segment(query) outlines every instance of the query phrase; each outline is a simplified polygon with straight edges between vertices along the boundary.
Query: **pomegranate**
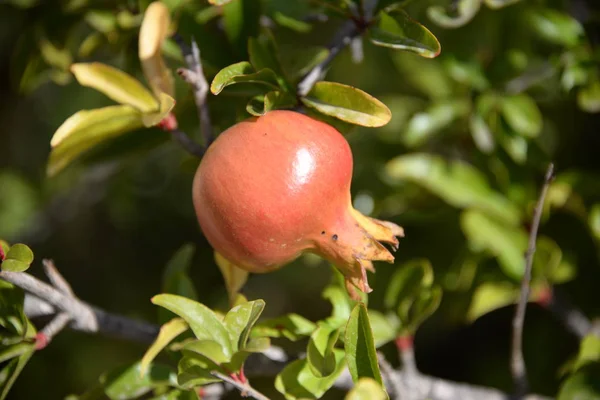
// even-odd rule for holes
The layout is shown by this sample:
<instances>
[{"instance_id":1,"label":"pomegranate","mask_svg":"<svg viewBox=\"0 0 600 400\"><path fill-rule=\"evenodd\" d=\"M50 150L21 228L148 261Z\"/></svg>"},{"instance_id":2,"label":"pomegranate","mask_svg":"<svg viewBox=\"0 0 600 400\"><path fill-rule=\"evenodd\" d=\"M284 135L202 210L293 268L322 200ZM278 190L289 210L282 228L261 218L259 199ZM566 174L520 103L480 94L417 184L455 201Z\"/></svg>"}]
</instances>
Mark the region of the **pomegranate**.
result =
<instances>
[{"instance_id":1,"label":"pomegranate","mask_svg":"<svg viewBox=\"0 0 600 400\"><path fill-rule=\"evenodd\" d=\"M403 236L403 229L393 223L366 217L352 207L350 194L353 160L349 144L337 130L327 124L293 111L276 110L241 122L224 131L209 148L199 166L193 184L193 201L200 226L210 244L224 257L242 269L255 273L268 272L279 268L295 259L304 252L313 252L332 262L345 276L347 290L356 298L355 287L366 293L372 291L367 282L366 270L374 272L372 261L380 260L393 263L394 257L380 242L389 244L394 251L398 248L398 237Z\"/></svg>"}]
</instances>

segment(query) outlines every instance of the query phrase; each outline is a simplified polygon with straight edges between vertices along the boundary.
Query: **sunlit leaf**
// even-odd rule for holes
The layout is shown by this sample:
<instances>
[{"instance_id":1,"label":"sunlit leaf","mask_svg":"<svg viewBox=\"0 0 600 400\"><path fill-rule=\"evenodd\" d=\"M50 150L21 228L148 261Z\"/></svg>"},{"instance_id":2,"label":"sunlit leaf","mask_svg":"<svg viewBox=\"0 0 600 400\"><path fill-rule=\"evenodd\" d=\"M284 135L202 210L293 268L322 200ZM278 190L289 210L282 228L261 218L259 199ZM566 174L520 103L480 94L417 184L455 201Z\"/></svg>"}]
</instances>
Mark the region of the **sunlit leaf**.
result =
<instances>
[{"instance_id":1,"label":"sunlit leaf","mask_svg":"<svg viewBox=\"0 0 600 400\"><path fill-rule=\"evenodd\" d=\"M113 100L124 105L128 105L144 113L152 112L159 109L159 103L155 97L138 81L128 74L108 65L96 62L91 63L80 63L71 65L71 71L81 85L90 87L101 92Z\"/></svg>"},{"instance_id":2,"label":"sunlit leaf","mask_svg":"<svg viewBox=\"0 0 600 400\"><path fill-rule=\"evenodd\" d=\"M178 315L187 322L197 338L200 340L212 340L222 346L222 350L225 355L229 357L232 355L233 347L230 340L228 331L221 321L212 310L200 303L180 296L168 294L160 294L152 298L152 302L169 310Z\"/></svg>"},{"instance_id":3,"label":"sunlit leaf","mask_svg":"<svg viewBox=\"0 0 600 400\"><path fill-rule=\"evenodd\" d=\"M535 101L530 97L524 94L509 96L502 98L502 113L504 118L510 127L516 132L527 137L537 137L540 133L542 129L542 115Z\"/></svg>"},{"instance_id":4,"label":"sunlit leaf","mask_svg":"<svg viewBox=\"0 0 600 400\"><path fill-rule=\"evenodd\" d=\"M246 61L231 65L223 69L216 75L211 84L211 92L216 95L220 93L227 86L238 83L255 83L267 86L271 89L279 89L277 78L273 71L269 69L262 69L258 72L254 72L254 68Z\"/></svg>"},{"instance_id":5,"label":"sunlit leaf","mask_svg":"<svg viewBox=\"0 0 600 400\"><path fill-rule=\"evenodd\" d=\"M491 153L495 148L495 140L493 135L489 127L483 117L477 113L473 113L469 118L469 122L470 132L473 138L475 144L479 150L487 154Z\"/></svg>"},{"instance_id":6,"label":"sunlit leaf","mask_svg":"<svg viewBox=\"0 0 600 400\"><path fill-rule=\"evenodd\" d=\"M379 13L376 24L372 26L368 29L370 39L374 44L385 47L413 52L427 58L433 58L440 54L441 48L440 44L436 37L425 27L413 19L401 8L392 8Z\"/></svg>"},{"instance_id":7,"label":"sunlit leaf","mask_svg":"<svg viewBox=\"0 0 600 400\"><path fill-rule=\"evenodd\" d=\"M473 295L466 317L468 321L473 321L482 316L492 311L512 304L516 304L519 298L520 292L519 287L513 283L507 282L485 282L478 286Z\"/></svg>"},{"instance_id":8,"label":"sunlit leaf","mask_svg":"<svg viewBox=\"0 0 600 400\"><path fill-rule=\"evenodd\" d=\"M28 246L23 244L18 243L11 246L7 253L5 254L5 258L0 265L2 270L14 272L21 272L26 271L34 260L34 255L32 251Z\"/></svg>"},{"instance_id":9,"label":"sunlit leaf","mask_svg":"<svg viewBox=\"0 0 600 400\"><path fill-rule=\"evenodd\" d=\"M592 113L596 113L600 112L600 80L595 80L588 85L580 89L577 94L577 102L580 108L585 111Z\"/></svg>"},{"instance_id":10,"label":"sunlit leaf","mask_svg":"<svg viewBox=\"0 0 600 400\"><path fill-rule=\"evenodd\" d=\"M589 400L600 400L600 363L591 363L583 367L578 371L568 377L562 384L558 393L557 400L578 400L582 399Z\"/></svg>"},{"instance_id":11,"label":"sunlit leaf","mask_svg":"<svg viewBox=\"0 0 600 400\"><path fill-rule=\"evenodd\" d=\"M153 343L148 349L144 355L140 363L140 373L142 377L147 373L151 363L154 359L171 341L184 332L189 329L189 325L183 319L175 318L162 326L157 337Z\"/></svg>"},{"instance_id":12,"label":"sunlit leaf","mask_svg":"<svg viewBox=\"0 0 600 400\"><path fill-rule=\"evenodd\" d=\"M103 383L105 395L112 400L116 400L135 399L149 392L153 389L160 386L175 383L175 373L169 366L157 364L151 364L146 374L140 375L141 366L139 362L134 363L134 364L124 367L118 369L105 375L100 379Z\"/></svg>"},{"instance_id":13,"label":"sunlit leaf","mask_svg":"<svg viewBox=\"0 0 600 400\"><path fill-rule=\"evenodd\" d=\"M209 3L214 5L219 6L224 5L232 1L233 0L208 0Z\"/></svg>"},{"instance_id":14,"label":"sunlit leaf","mask_svg":"<svg viewBox=\"0 0 600 400\"><path fill-rule=\"evenodd\" d=\"M54 135L51 144L53 148L48 163L47 170L48 176L54 176L81 155L95 146L126 133L143 127L142 114L132 106L120 105L91 110L82 110L68 118L58 129Z\"/></svg>"},{"instance_id":15,"label":"sunlit leaf","mask_svg":"<svg viewBox=\"0 0 600 400\"><path fill-rule=\"evenodd\" d=\"M506 275L516 280L520 280L524 272L524 255L527 247L528 237L523 228L508 225L479 211L470 209L464 212L461 216L461 225L462 229L469 241L470 247L475 251L487 251L497 257L501 267Z\"/></svg>"},{"instance_id":16,"label":"sunlit leaf","mask_svg":"<svg viewBox=\"0 0 600 400\"><path fill-rule=\"evenodd\" d=\"M364 304L360 303L356 305L351 314L346 327L344 344L345 348L347 364L354 382L358 382L360 378L368 377L373 379L383 386L381 374L379 367L374 341L367 310Z\"/></svg>"},{"instance_id":17,"label":"sunlit leaf","mask_svg":"<svg viewBox=\"0 0 600 400\"><path fill-rule=\"evenodd\" d=\"M312 29L312 25L308 23L301 20L295 19L278 11L273 14L273 18L275 22L282 26L290 29L296 32L301 33L307 33Z\"/></svg>"},{"instance_id":18,"label":"sunlit leaf","mask_svg":"<svg viewBox=\"0 0 600 400\"><path fill-rule=\"evenodd\" d=\"M275 382L275 386L278 391L283 394L287 400L312 399L317 399L322 397L324 393L332 387L336 380L346 367L345 362L344 351L335 349L334 353L336 364L336 370L331 374L324 378L317 378L312 372L305 359L293 361L286 366L276 378Z\"/></svg>"},{"instance_id":19,"label":"sunlit leaf","mask_svg":"<svg viewBox=\"0 0 600 400\"><path fill-rule=\"evenodd\" d=\"M224 319L224 324L229 333L234 352L245 348L249 338L251 330L261 314L265 306L265 302L262 300L255 300L237 306L231 309L226 315Z\"/></svg>"},{"instance_id":20,"label":"sunlit leaf","mask_svg":"<svg viewBox=\"0 0 600 400\"><path fill-rule=\"evenodd\" d=\"M161 93L165 93L170 96L174 96L173 77L171 72L165 65L162 55L162 45L168 34L171 23L169 9L165 4L159 1L156 1L151 3L144 13L144 18L140 29L138 47L138 54L145 77L157 98Z\"/></svg>"},{"instance_id":21,"label":"sunlit leaf","mask_svg":"<svg viewBox=\"0 0 600 400\"><path fill-rule=\"evenodd\" d=\"M320 378L325 377L333 373L336 367L336 362L333 350L339 335L339 329L331 326L325 323L320 323L317 328L312 334L309 341L307 351L307 359L309 367L315 376Z\"/></svg>"},{"instance_id":22,"label":"sunlit leaf","mask_svg":"<svg viewBox=\"0 0 600 400\"><path fill-rule=\"evenodd\" d=\"M345 400L384 400L388 399L388 396L381 384L380 384L375 380L371 378L361 378L347 395L346 394Z\"/></svg>"},{"instance_id":23,"label":"sunlit leaf","mask_svg":"<svg viewBox=\"0 0 600 400\"><path fill-rule=\"evenodd\" d=\"M456 8L456 13L452 15L449 14L448 10L441 6L432 6L428 8L427 13L429 18L438 25L445 28L457 28L465 25L472 20L479 10L481 5L481 0L458 0Z\"/></svg>"},{"instance_id":24,"label":"sunlit leaf","mask_svg":"<svg viewBox=\"0 0 600 400\"><path fill-rule=\"evenodd\" d=\"M375 347L378 348L392 341L396 338L399 328L398 320L387 315L385 315L378 311L369 309L368 312L374 339Z\"/></svg>"},{"instance_id":25,"label":"sunlit leaf","mask_svg":"<svg viewBox=\"0 0 600 400\"><path fill-rule=\"evenodd\" d=\"M521 216L518 208L499 193L490 188L484 175L474 167L462 161L447 161L438 156L422 153L414 153L409 155L401 156L391 160L386 166L386 171L392 181L408 180L424 187L440 197L453 206L463 208L476 208L496 216L512 224L517 224Z\"/></svg>"},{"instance_id":26,"label":"sunlit leaf","mask_svg":"<svg viewBox=\"0 0 600 400\"><path fill-rule=\"evenodd\" d=\"M470 108L469 102L452 99L454 100L434 103L427 109L414 115L409 121L403 136L404 142L408 147L414 147L422 145L429 139L437 133L450 126L451 123L459 118L466 116Z\"/></svg>"},{"instance_id":27,"label":"sunlit leaf","mask_svg":"<svg viewBox=\"0 0 600 400\"><path fill-rule=\"evenodd\" d=\"M46 38L42 38L39 43L40 52L44 60L50 65L59 69L66 70L68 69L72 62L72 56L68 49L63 48L61 49L57 48L51 41Z\"/></svg>"},{"instance_id":28,"label":"sunlit leaf","mask_svg":"<svg viewBox=\"0 0 600 400\"><path fill-rule=\"evenodd\" d=\"M537 10L533 10L528 14L530 25L540 37L552 43L571 47L577 45L584 34L584 30L581 24L573 17L564 12L551 9L541 9Z\"/></svg>"},{"instance_id":29,"label":"sunlit leaf","mask_svg":"<svg viewBox=\"0 0 600 400\"><path fill-rule=\"evenodd\" d=\"M498 9L503 8L521 1L522 0L483 0L487 6L493 9Z\"/></svg>"},{"instance_id":30,"label":"sunlit leaf","mask_svg":"<svg viewBox=\"0 0 600 400\"><path fill-rule=\"evenodd\" d=\"M315 109L324 114L335 117L341 120L358 125L370 127L378 127L387 124L391 118L391 113L385 104L368 94L356 88L338 83L321 81L316 83L307 96L300 99L304 104Z\"/></svg>"}]
</instances>

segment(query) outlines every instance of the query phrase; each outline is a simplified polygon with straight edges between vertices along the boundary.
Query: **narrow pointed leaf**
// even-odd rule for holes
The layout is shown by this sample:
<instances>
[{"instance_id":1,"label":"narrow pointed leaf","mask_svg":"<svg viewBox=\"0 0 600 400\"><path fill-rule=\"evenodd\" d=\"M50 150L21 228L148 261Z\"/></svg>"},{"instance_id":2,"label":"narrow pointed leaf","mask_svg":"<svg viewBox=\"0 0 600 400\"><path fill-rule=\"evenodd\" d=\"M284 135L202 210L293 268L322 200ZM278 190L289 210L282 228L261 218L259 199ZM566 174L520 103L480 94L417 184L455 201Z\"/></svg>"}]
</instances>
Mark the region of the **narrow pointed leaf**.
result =
<instances>
[{"instance_id":1,"label":"narrow pointed leaf","mask_svg":"<svg viewBox=\"0 0 600 400\"><path fill-rule=\"evenodd\" d=\"M145 12L139 35L138 52L144 74L156 97L160 96L161 93L165 93L170 96L174 96L173 77L171 72L166 66L162 56L162 45L169 33L169 28L171 23L169 10L167 6L160 1L156 1L151 3Z\"/></svg>"},{"instance_id":2,"label":"narrow pointed leaf","mask_svg":"<svg viewBox=\"0 0 600 400\"><path fill-rule=\"evenodd\" d=\"M155 111L159 109L159 103L149 90L148 90L137 80L128 74L108 65L96 62L91 63L80 63L71 65L71 70L80 84L84 86L90 87L101 92L113 100L121 104L130 106L144 113Z\"/></svg>"},{"instance_id":3,"label":"narrow pointed leaf","mask_svg":"<svg viewBox=\"0 0 600 400\"><path fill-rule=\"evenodd\" d=\"M510 5L518 3L518 2L522 0L484 0L485 4L492 9L498 9L506 7Z\"/></svg>"},{"instance_id":4,"label":"narrow pointed leaf","mask_svg":"<svg viewBox=\"0 0 600 400\"><path fill-rule=\"evenodd\" d=\"M436 37L425 27L413 19L403 9L395 8L380 12L377 23L369 28L369 38L375 45L413 52L427 58L433 58L439 55L441 48L440 44Z\"/></svg>"},{"instance_id":5,"label":"narrow pointed leaf","mask_svg":"<svg viewBox=\"0 0 600 400\"><path fill-rule=\"evenodd\" d=\"M154 126L160 123L163 119L167 117L172 110L175 105L175 100L169 95L165 93L161 92L158 96L160 104L158 111L144 114L142 116L142 121L145 127L149 127Z\"/></svg>"},{"instance_id":6,"label":"narrow pointed leaf","mask_svg":"<svg viewBox=\"0 0 600 400\"><path fill-rule=\"evenodd\" d=\"M239 63L231 65L221 70L214 78L211 84L211 92L216 95L217 95L227 86L238 83L255 83L264 85L269 87L272 89L278 89L279 85L275 73L269 69L262 69L256 72L250 63L244 61Z\"/></svg>"},{"instance_id":7,"label":"narrow pointed leaf","mask_svg":"<svg viewBox=\"0 0 600 400\"><path fill-rule=\"evenodd\" d=\"M387 124L391 118L391 113L387 106L372 96L356 88L338 83L321 81L316 83L309 93L301 99L304 104L326 115L332 116L346 122L358 125L370 127L378 127Z\"/></svg>"},{"instance_id":8,"label":"narrow pointed leaf","mask_svg":"<svg viewBox=\"0 0 600 400\"><path fill-rule=\"evenodd\" d=\"M540 37L552 43L565 46L574 46L578 44L584 35L584 29L580 22L573 17L564 12L551 9L542 9L532 11L528 14L530 25Z\"/></svg>"},{"instance_id":9,"label":"narrow pointed leaf","mask_svg":"<svg viewBox=\"0 0 600 400\"><path fill-rule=\"evenodd\" d=\"M347 364L354 382L358 382L360 378L368 377L373 379L383 386L381 374L379 367L373 336L369 321L367 310L364 304L360 303L355 306L350 316L346 329L344 342Z\"/></svg>"},{"instance_id":10,"label":"narrow pointed leaf","mask_svg":"<svg viewBox=\"0 0 600 400\"><path fill-rule=\"evenodd\" d=\"M223 349L223 353L229 357L232 353L232 345L230 340L228 331L212 310L200 303L180 296L168 294L162 294L153 297L152 302L157 305L161 306L177 314L187 322L197 338L201 340L212 340L220 344Z\"/></svg>"},{"instance_id":11,"label":"narrow pointed leaf","mask_svg":"<svg viewBox=\"0 0 600 400\"><path fill-rule=\"evenodd\" d=\"M316 325L312 322L297 314L289 314L276 318L267 320L258 324L252 329L251 336L254 337L261 337L265 336L275 338L285 337L287 339L291 341L296 341L304 337L309 336L316 329Z\"/></svg>"},{"instance_id":12,"label":"narrow pointed leaf","mask_svg":"<svg viewBox=\"0 0 600 400\"><path fill-rule=\"evenodd\" d=\"M596 81L591 82L588 86L581 88L577 94L577 102L580 108L585 111L591 113L596 113L600 112L600 81Z\"/></svg>"},{"instance_id":13,"label":"narrow pointed leaf","mask_svg":"<svg viewBox=\"0 0 600 400\"><path fill-rule=\"evenodd\" d=\"M471 322L484 315L492 311L512 304L516 304L519 298L519 289L514 283L506 282L484 282L475 289L472 300L466 315L467 321Z\"/></svg>"},{"instance_id":14,"label":"narrow pointed leaf","mask_svg":"<svg viewBox=\"0 0 600 400\"><path fill-rule=\"evenodd\" d=\"M0 372L0 400L5 400L18 377L35 351L34 347L32 344L28 350L16 358L12 359Z\"/></svg>"},{"instance_id":15,"label":"narrow pointed leaf","mask_svg":"<svg viewBox=\"0 0 600 400\"><path fill-rule=\"evenodd\" d=\"M148 371L150 365L154 359L171 341L184 332L189 329L189 325L183 319L175 318L162 326L156 339L144 355L140 363L140 375L143 377Z\"/></svg>"},{"instance_id":16,"label":"narrow pointed leaf","mask_svg":"<svg viewBox=\"0 0 600 400\"><path fill-rule=\"evenodd\" d=\"M125 105L120 105L91 110L81 110L66 120L56 132L51 142L52 148L47 168L47 172L49 176L55 175L81 155L95 146L126 133L143 127L142 116L135 108Z\"/></svg>"},{"instance_id":17,"label":"narrow pointed leaf","mask_svg":"<svg viewBox=\"0 0 600 400\"><path fill-rule=\"evenodd\" d=\"M107 374L100 379L104 382L104 392L107 398L112 400L131 399L137 398L149 392L155 388L169 384L175 381L175 373L169 366L160 364L152 364L149 368L147 373L142 377L140 374L140 362L135 363L124 367L119 368L114 371Z\"/></svg>"},{"instance_id":18,"label":"narrow pointed leaf","mask_svg":"<svg viewBox=\"0 0 600 400\"><path fill-rule=\"evenodd\" d=\"M231 309L226 315L224 320L224 324L229 333L234 352L245 348L252 328L260 316L265 306L265 302L262 300L255 300L237 306Z\"/></svg>"},{"instance_id":19,"label":"narrow pointed leaf","mask_svg":"<svg viewBox=\"0 0 600 400\"><path fill-rule=\"evenodd\" d=\"M445 28L457 28L465 25L472 20L479 10L481 5L481 0L458 0L456 15L449 15L448 10L441 6L432 6L428 8L427 13L429 18L438 25Z\"/></svg>"},{"instance_id":20,"label":"narrow pointed leaf","mask_svg":"<svg viewBox=\"0 0 600 400\"><path fill-rule=\"evenodd\" d=\"M308 344L307 353L307 359L310 369L316 377L325 377L331 374L335 371L336 364L333 350L339 335L339 329L331 326L325 323L321 323L318 327L312 334Z\"/></svg>"},{"instance_id":21,"label":"narrow pointed leaf","mask_svg":"<svg viewBox=\"0 0 600 400\"><path fill-rule=\"evenodd\" d=\"M230 304L232 306L237 295L247 281L249 273L245 270L238 267L226 259L221 255L215 251L214 255L215 261L221 272L225 281L226 287L229 296Z\"/></svg>"}]
</instances>

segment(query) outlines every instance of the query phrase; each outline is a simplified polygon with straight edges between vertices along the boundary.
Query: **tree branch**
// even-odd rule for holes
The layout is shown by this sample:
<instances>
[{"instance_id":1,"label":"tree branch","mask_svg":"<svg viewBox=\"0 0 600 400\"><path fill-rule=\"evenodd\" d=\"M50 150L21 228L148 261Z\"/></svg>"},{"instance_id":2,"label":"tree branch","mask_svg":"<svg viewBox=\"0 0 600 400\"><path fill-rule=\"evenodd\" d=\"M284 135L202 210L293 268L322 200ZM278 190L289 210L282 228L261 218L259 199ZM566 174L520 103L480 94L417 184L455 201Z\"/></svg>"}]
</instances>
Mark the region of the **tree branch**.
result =
<instances>
[{"instance_id":1,"label":"tree branch","mask_svg":"<svg viewBox=\"0 0 600 400\"><path fill-rule=\"evenodd\" d=\"M527 373L522 350L522 342L523 328L527 303L529 298L531 277L533 258L536 248L537 235L545 198L548 188L553 176L554 168L552 162L546 171L545 178L538 201L534 210L534 215L530 231L528 248L525 255L525 271L522 279L519 303L518 302L513 322L513 332L511 358L511 371L515 385L515 392L517 397L521 398L526 394L528 387Z\"/></svg>"},{"instance_id":2,"label":"tree branch","mask_svg":"<svg viewBox=\"0 0 600 400\"><path fill-rule=\"evenodd\" d=\"M551 289L552 292L549 299L543 306L552 312L563 324L568 330L580 339L583 339L592 329L592 323L580 310L576 308L561 296L556 293L556 289Z\"/></svg>"},{"instance_id":3,"label":"tree branch","mask_svg":"<svg viewBox=\"0 0 600 400\"><path fill-rule=\"evenodd\" d=\"M244 397L251 397L257 400L268 400L270 399L257 390L251 387L249 383L243 383L237 380L235 380L228 376L223 374L216 371L214 371L210 374L230 384L238 389Z\"/></svg>"},{"instance_id":4,"label":"tree branch","mask_svg":"<svg viewBox=\"0 0 600 400\"><path fill-rule=\"evenodd\" d=\"M26 273L18 272L0 271L0 278L17 286L34 296L34 300L30 299L26 308L30 317L32 313L38 315L49 315L52 309L57 316L54 320L50 322L48 328L51 338L66 325L68 316L71 328L79 331L91 333L101 333L105 335L151 344L160 330L157 326L143 322L130 319L126 317L112 314L99 308L90 305L80 300L70 291L70 287L58 284L61 289L47 284ZM66 282L53 265L51 261L45 260L46 269L53 277L53 282Z\"/></svg>"},{"instance_id":5,"label":"tree branch","mask_svg":"<svg viewBox=\"0 0 600 400\"><path fill-rule=\"evenodd\" d=\"M206 100L209 89L209 85L204 74L200 54L200 50L193 38L190 46L188 46L179 35L175 35L174 38L181 49L187 65L187 69L183 68L178 69L178 73L187 83L191 85L194 90L194 97L197 108L198 115L205 148L209 146L214 139L208 106Z\"/></svg>"}]
</instances>

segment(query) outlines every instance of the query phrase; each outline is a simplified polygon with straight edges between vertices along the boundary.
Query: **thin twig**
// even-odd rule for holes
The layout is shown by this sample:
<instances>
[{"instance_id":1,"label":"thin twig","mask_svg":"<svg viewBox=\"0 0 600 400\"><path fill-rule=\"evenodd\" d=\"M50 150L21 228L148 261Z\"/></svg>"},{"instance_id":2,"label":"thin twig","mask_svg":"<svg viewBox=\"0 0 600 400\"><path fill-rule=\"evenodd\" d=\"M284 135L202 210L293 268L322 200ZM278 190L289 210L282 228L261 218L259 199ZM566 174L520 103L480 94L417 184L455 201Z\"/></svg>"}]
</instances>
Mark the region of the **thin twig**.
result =
<instances>
[{"instance_id":1,"label":"thin twig","mask_svg":"<svg viewBox=\"0 0 600 400\"><path fill-rule=\"evenodd\" d=\"M525 255L525 270L521 285L520 297L512 324L513 328L511 360L511 370L515 387L515 393L518 398L522 397L527 393L528 387L527 373L522 350L522 344L523 328L527 303L529 298L531 277L533 258L536 248L537 235L547 191L553 176L554 168L552 162L548 167L540 195L534 210L534 214L531 226L529 238L528 248Z\"/></svg>"},{"instance_id":2,"label":"thin twig","mask_svg":"<svg viewBox=\"0 0 600 400\"><path fill-rule=\"evenodd\" d=\"M352 42L353 39L361 34L363 30L359 29L355 22L351 20L347 20L342 26L334 39L327 48L329 51L328 57L304 76L297 86L297 91L299 96L304 96L311 90L315 83L324 77L325 70L343 48Z\"/></svg>"},{"instance_id":3,"label":"thin twig","mask_svg":"<svg viewBox=\"0 0 600 400\"><path fill-rule=\"evenodd\" d=\"M242 396L251 397L257 400L268 400L270 399L247 383L242 383L233 379L232 378L217 371L212 371L210 374L230 384L235 387L241 392Z\"/></svg>"},{"instance_id":4,"label":"thin twig","mask_svg":"<svg viewBox=\"0 0 600 400\"><path fill-rule=\"evenodd\" d=\"M196 156L202 158L207 148L199 144L193 140L184 132L178 129L173 130L169 131L175 139L187 152Z\"/></svg>"},{"instance_id":5,"label":"thin twig","mask_svg":"<svg viewBox=\"0 0 600 400\"><path fill-rule=\"evenodd\" d=\"M207 148L214 139L208 106L206 100L209 89L209 85L204 74L200 55L200 51L198 46L193 38L190 46L188 46L179 35L175 35L175 39L182 51L187 65L187 69L179 69L178 72L186 82L192 86L194 90L194 97L198 112L202 134L204 141L204 146Z\"/></svg>"},{"instance_id":6,"label":"thin twig","mask_svg":"<svg viewBox=\"0 0 600 400\"><path fill-rule=\"evenodd\" d=\"M53 261L48 259L43 259L42 263L45 273L52 285L66 295L75 296L70 285L58 271Z\"/></svg>"},{"instance_id":7,"label":"thin twig","mask_svg":"<svg viewBox=\"0 0 600 400\"><path fill-rule=\"evenodd\" d=\"M65 312L61 312L54 317L37 335L36 349L40 350L46 347L58 333L64 329L71 320L71 316Z\"/></svg>"}]
</instances>

